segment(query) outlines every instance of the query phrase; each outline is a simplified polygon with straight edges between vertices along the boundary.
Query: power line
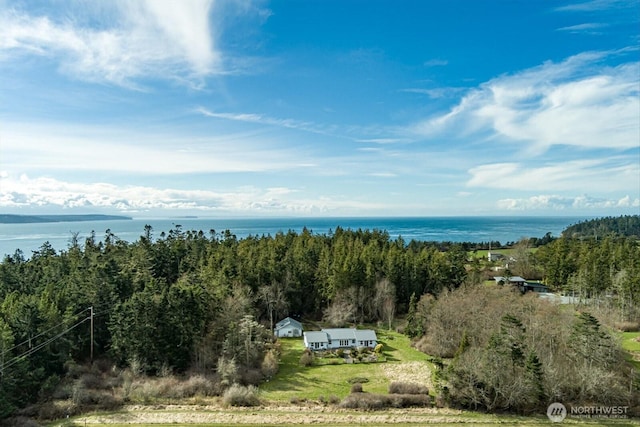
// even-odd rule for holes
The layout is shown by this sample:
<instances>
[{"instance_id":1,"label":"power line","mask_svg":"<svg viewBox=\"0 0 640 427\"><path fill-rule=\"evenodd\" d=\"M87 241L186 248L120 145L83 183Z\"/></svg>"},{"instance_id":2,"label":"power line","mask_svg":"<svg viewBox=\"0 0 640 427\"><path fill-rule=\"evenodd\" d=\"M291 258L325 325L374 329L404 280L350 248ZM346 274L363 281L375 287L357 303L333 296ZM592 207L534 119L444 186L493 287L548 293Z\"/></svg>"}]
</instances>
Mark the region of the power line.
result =
<instances>
[{"instance_id":1,"label":"power line","mask_svg":"<svg viewBox=\"0 0 640 427\"><path fill-rule=\"evenodd\" d=\"M72 326L64 331L36 346L31 348L20 355L16 356L0 366L0 373L4 371L7 368L13 365L19 361L23 358L29 356L43 348L52 342L60 338L83 323L91 319L91 317L87 317Z\"/></svg>"},{"instance_id":2,"label":"power line","mask_svg":"<svg viewBox=\"0 0 640 427\"><path fill-rule=\"evenodd\" d=\"M7 353L21 346L31 342L33 340L43 335L68 323L69 323L69 320L66 320L46 330L35 336L31 337L24 341L2 352L0 356L4 356ZM73 315L74 318L85 312L91 309L87 308Z\"/></svg>"},{"instance_id":3,"label":"power line","mask_svg":"<svg viewBox=\"0 0 640 427\"><path fill-rule=\"evenodd\" d=\"M88 310L90 311L90 316L83 319L72 326L43 342L35 346L30 348L23 353L10 359L5 364L4 361L0 367L0 374L2 374L6 368L14 365L24 358L30 356L34 353L40 350L53 342L59 338L70 332L88 320L92 320L91 321L93 325L93 307L90 307L77 314L80 314ZM91 344L93 352L93 339ZM90 334L93 336L93 329ZM2 353L3 356L6 353Z\"/></svg>"}]
</instances>

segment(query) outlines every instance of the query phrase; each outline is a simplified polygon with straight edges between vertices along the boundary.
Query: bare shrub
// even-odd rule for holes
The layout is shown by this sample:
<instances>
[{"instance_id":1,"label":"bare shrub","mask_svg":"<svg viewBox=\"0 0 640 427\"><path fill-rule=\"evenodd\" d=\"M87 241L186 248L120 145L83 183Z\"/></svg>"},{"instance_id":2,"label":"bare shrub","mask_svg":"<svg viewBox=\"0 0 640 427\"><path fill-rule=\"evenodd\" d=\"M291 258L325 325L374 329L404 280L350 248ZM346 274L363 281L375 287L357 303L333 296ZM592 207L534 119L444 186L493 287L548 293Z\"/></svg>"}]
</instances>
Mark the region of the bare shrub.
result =
<instances>
[{"instance_id":1,"label":"bare shrub","mask_svg":"<svg viewBox=\"0 0 640 427\"><path fill-rule=\"evenodd\" d=\"M393 395L388 395L365 393L349 394L340 404L340 407L351 409L378 410L390 408L425 407L431 406L431 401L430 396L426 395L403 395L399 394Z\"/></svg>"},{"instance_id":2,"label":"bare shrub","mask_svg":"<svg viewBox=\"0 0 640 427\"><path fill-rule=\"evenodd\" d=\"M389 394L400 394L417 395L424 394L428 395L429 391L427 387L423 385L415 383L400 382L396 381L397 382L391 382L389 386Z\"/></svg>"},{"instance_id":3,"label":"bare shrub","mask_svg":"<svg viewBox=\"0 0 640 427\"><path fill-rule=\"evenodd\" d=\"M353 409L378 410L387 408L391 406L391 402L388 396L379 394L361 393L349 394L340 404L340 407L344 408Z\"/></svg>"},{"instance_id":4,"label":"bare shrub","mask_svg":"<svg viewBox=\"0 0 640 427\"><path fill-rule=\"evenodd\" d=\"M314 360L313 354L309 351L305 351L300 358L299 363L303 366L307 367L312 365Z\"/></svg>"},{"instance_id":5,"label":"bare shrub","mask_svg":"<svg viewBox=\"0 0 640 427\"><path fill-rule=\"evenodd\" d=\"M363 393L363 388L361 383L355 383L353 384L352 385L350 391L352 393Z\"/></svg>"},{"instance_id":6,"label":"bare shrub","mask_svg":"<svg viewBox=\"0 0 640 427\"><path fill-rule=\"evenodd\" d=\"M21 416L17 416L19 417L14 417L3 420L0 420L0 426L5 427L40 427L40 424L33 420L29 418Z\"/></svg>"},{"instance_id":7,"label":"bare shrub","mask_svg":"<svg viewBox=\"0 0 640 427\"><path fill-rule=\"evenodd\" d=\"M395 408L422 407L427 407L431 406L431 397L427 394L395 394L390 396L390 405Z\"/></svg>"},{"instance_id":8,"label":"bare shrub","mask_svg":"<svg viewBox=\"0 0 640 427\"><path fill-rule=\"evenodd\" d=\"M221 382L223 386L228 386L235 383L239 381L239 376L238 367L234 358L229 359L223 356L218 359L217 371L221 378Z\"/></svg>"},{"instance_id":9,"label":"bare shrub","mask_svg":"<svg viewBox=\"0 0 640 427\"><path fill-rule=\"evenodd\" d=\"M635 332L640 330L640 322L635 322L628 321L624 322L616 322L615 324L615 328L620 331L625 332Z\"/></svg>"},{"instance_id":10,"label":"bare shrub","mask_svg":"<svg viewBox=\"0 0 640 427\"><path fill-rule=\"evenodd\" d=\"M179 388L185 397L202 396L214 396L219 394L219 390L214 380L201 375L192 375L185 380L179 383L178 390Z\"/></svg>"},{"instance_id":11,"label":"bare shrub","mask_svg":"<svg viewBox=\"0 0 640 427\"><path fill-rule=\"evenodd\" d=\"M328 402L333 405L336 405L340 403L340 399L338 396L334 395L330 395L328 399Z\"/></svg>"},{"instance_id":12,"label":"bare shrub","mask_svg":"<svg viewBox=\"0 0 640 427\"><path fill-rule=\"evenodd\" d=\"M230 388L226 390L223 396L223 403L227 406L237 406L248 407L261 405L258 396L258 389L254 386L244 386L237 384L233 384Z\"/></svg>"},{"instance_id":13,"label":"bare shrub","mask_svg":"<svg viewBox=\"0 0 640 427\"><path fill-rule=\"evenodd\" d=\"M266 352L266 353L262 362L261 367L262 374L266 377L269 378L273 377L279 370L277 354L275 350L270 350Z\"/></svg>"},{"instance_id":14,"label":"bare shrub","mask_svg":"<svg viewBox=\"0 0 640 427\"><path fill-rule=\"evenodd\" d=\"M244 385L259 385L262 381L264 377L260 369L252 368L247 369L243 370L240 376L240 383Z\"/></svg>"}]
</instances>

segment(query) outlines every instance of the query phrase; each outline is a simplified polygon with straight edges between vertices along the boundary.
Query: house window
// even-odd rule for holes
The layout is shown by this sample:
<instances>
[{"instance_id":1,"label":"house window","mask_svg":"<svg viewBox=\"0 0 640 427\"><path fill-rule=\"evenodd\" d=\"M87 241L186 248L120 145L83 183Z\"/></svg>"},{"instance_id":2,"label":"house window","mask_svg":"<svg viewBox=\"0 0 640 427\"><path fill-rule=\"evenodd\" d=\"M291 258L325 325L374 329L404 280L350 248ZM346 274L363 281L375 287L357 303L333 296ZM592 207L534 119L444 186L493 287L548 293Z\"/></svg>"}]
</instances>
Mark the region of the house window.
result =
<instances>
[{"instance_id":1,"label":"house window","mask_svg":"<svg viewBox=\"0 0 640 427\"><path fill-rule=\"evenodd\" d=\"M347 347L349 344L349 340L340 340L340 346L343 347Z\"/></svg>"}]
</instances>

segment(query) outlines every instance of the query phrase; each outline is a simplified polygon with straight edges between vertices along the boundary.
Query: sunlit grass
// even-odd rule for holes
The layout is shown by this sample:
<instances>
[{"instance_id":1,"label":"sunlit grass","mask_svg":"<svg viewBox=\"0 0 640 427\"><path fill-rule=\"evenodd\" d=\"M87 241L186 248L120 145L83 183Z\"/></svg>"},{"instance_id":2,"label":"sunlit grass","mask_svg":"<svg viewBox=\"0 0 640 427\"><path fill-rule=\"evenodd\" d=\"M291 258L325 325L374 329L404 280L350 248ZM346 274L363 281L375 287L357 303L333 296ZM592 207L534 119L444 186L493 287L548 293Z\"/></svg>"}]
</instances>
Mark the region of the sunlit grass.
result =
<instances>
[{"instance_id":1,"label":"sunlit grass","mask_svg":"<svg viewBox=\"0 0 640 427\"><path fill-rule=\"evenodd\" d=\"M282 354L278 374L270 381L260 386L261 397L268 400L288 402L294 399L317 400L321 397L328 399L334 396L341 399L348 395L352 384L349 380L356 378L363 378L367 380L363 385L364 390L373 393L387 393L390 380L384 370L384 365L389 364L420 361L428 364L428 356L412 348L409 339L401 334L395 332L382 330L377 332L378 338L383 345L383 353L387 362L348 364L325 364L318 366L302 367L299 362L304 350L303 339L282 339Z\"/></svg>"}]
</instances>

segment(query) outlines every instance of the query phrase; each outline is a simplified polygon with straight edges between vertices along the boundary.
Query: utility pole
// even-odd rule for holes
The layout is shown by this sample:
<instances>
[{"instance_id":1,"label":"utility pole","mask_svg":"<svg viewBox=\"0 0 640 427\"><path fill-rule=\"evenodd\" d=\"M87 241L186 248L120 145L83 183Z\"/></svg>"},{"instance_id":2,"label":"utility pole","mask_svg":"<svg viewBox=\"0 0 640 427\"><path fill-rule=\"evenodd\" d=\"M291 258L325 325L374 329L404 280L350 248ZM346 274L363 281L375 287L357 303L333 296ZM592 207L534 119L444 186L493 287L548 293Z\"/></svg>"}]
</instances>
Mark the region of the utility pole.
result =
<instances>
[{"instance_id":1,"label":"utility pole","mask_svg":"<svg viewBox=\"0 0 640 427\"><path fill-rule=\"evenodd\" d=\"M93 306L91 306L90 309L90 358L91 366L93 363L93 356L94 336L94 313Z\"/></svg>"}]
</instances>

